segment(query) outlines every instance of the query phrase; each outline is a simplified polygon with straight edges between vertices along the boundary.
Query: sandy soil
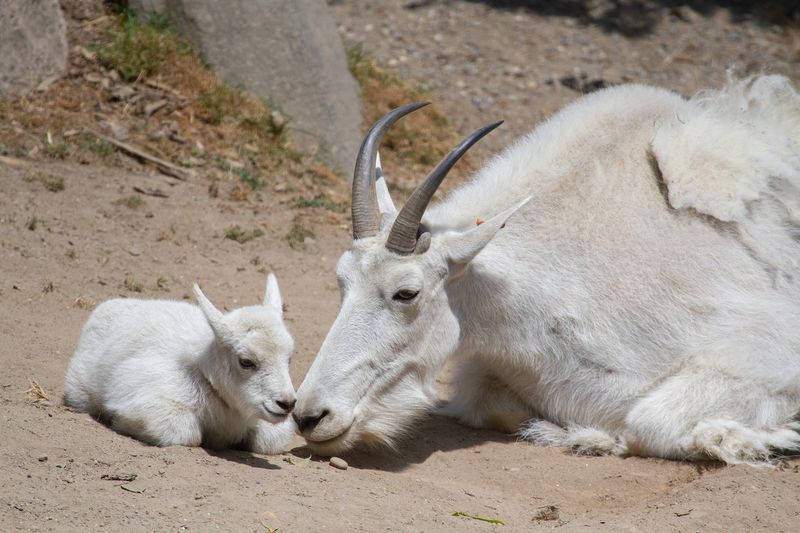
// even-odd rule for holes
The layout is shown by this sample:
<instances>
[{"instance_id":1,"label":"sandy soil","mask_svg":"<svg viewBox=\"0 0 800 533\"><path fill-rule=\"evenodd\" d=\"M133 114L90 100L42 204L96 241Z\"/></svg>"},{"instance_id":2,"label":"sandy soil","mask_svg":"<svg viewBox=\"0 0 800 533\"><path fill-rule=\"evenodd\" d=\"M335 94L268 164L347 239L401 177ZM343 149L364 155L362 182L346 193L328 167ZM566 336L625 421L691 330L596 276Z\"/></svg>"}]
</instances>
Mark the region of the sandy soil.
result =
<instances>
[{"instance_id":1,"label":"sandy soil","mask_svg":"<svg viewBox=\"0 0 800 533\"><path fill-rule=\"evenodd\" d=\"M118 435L86 415L72 412L61 405L64 371L93 304L115 296L188 299L191 283L198 280L215 303L230 308L258 301L269 269L277 273L288 309L288 325L298 342L291 375L298 386L336 313L338 300L332 267L350 239L346 215L293 207L294 190L266 188L246 203L209 195L208 180L179 181L130 164L127 169L33 159L0 158L0 441L0 530L85 531L89 530L182 531L525 531L556 528L566 531L794 531L800 515L800 462L790 461L775 469L684 463L641 458L582 457L521 443L503 434L466 428L436 417L420 422L418 431L395 452L356 452L345 457L351 466L345 471L334 469L324 460L309 456L298 437L295 451L278 456L184 448L157 449ZM578 93L550 80L572 74L572 63L551 59L543 77L509 74L508 87L522 84L515 101L498 97L483 111L472 97L487 97L488 78L463 94L449 90L442 70L425 58L441 40L457 51L473 46L495 69L503 68L498 55L505 35L489 32L501 42L463 32L472 45L455 43L456 23L437 40L419 20L419 31L431 34L406 46L413 60L390 62L389 44L372 36L389 17L404 33L430 9L452 8L453 16L489 24L527 23L531 34L583 35L610 56L615 48L662 50L682 67L663 73L663 82L685 92L721 79L720 70L706 71L706 63L679 59L680 45L688 43L724 62L729 54L745 54L745 59L799 77L800 64L781 28L715 14L707 17L685 11L674 24L693 24L694 35L712 35L703 48L696 39L663 47L665 27L656 23L644 36L621 36L580 22L527 9L493 10L482 2L416 2L417 8L377 1L373 10L355 10L350 2L334 2L333 9L347 41L365 41L385 65L433 81L432 91L457 118L459 105L475 107L459 128L464 132L503 111L511 116L509 132L526 131L544 112L536 103L555 108ZM637 81L659 81L645 58L634 64L628 55L621 64L610 60L602 75L617 69ZM316 237L295 250L284 237L297 216L313 229ZM263 236L241 244L223 236L233 224L265 231ZM132 195L132 187L162 190L168 198L144 196L144 205L132 208L119 201ZM513 53L539 58L538 40L528 39ZM29 394L32 379L42 386L50 401L37 401ZM53 192L45 186L55 178L64 180L64 190ZM136 474L133 482L103 478ZM597 78L586 60L577 67ZM461 64L457 54L444 63ZM504 526L472 517L501 520ZM727 47L717 44L727 34Z\"/></svg>"},{"instance_id":2,"label":"sandy soil","mask_svg":"<svg viewBox=\"0 0 800 533\"><path fill-rule=\"evenodd\" d=\"M245 212L238 203L209 197L205 184L181 182L157 175L58 163L27 162L18 167L0 163L4 183L0 239L0 277L2 283L0 411L0 522L5 530L205 530L267 531L266 526L286 531L485 530L504 526L454 515L454 511L504 521L508 530L562 527L568 530L792 530L799 514L800 466L794 461L776 470L689 464L659 460L581 457L517 442L503 434L465 428L445 419L431 418L395 453L356 453L346 457L351 467L342 472L320 459L303 464L304 449L272 458L243 452L179 448L157 449L118 435L86 415L72 412L60 404L64 372L91 303L113 297L188 298L188 287L197 279L214 301L229 308L259 301L267 268L277 272L288 307L288 324L298 343L291 375L298 385L336 312L338 298L332 275L333 263L350 236L346 226L331 223L324 209L307 215L318 237L303 250L293 250L282 236L297 211L286 205L291 193L264 194L261 203ZM135 185L163 190L169 198L149 198L136 210L116 203ZM265 236L240 244L222 236L230 224L264 228ZM35 403L26 391L34 378L52 400ZM48 176L64 177L63 192L47 192L41 181ZM124 481L104 480L104 475L137 474L132 493ZM143 284L142 294L128 289L137 281ZM38 220L35 230L27 229L34 214Z\"/></svg>"}]
</instances>

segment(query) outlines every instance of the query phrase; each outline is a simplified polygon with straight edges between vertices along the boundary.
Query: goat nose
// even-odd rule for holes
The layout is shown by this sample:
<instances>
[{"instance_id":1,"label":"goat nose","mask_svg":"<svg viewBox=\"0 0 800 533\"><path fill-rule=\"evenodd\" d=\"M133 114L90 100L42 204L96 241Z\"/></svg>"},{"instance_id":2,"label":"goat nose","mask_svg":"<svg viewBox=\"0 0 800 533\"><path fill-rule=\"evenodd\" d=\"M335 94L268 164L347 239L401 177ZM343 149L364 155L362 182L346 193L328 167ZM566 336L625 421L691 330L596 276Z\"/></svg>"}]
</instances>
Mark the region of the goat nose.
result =
<instances>
[{"instance_id":1,"label":"goat nose","mask_svg":"<svg viewBox=\"0 0 800 533\"><path fill-rule=\"evenodd\" d=\"M297 399L293 398L287 401L281 400L276 400L276 404L287 413L291 412L296 404L296 400Z\"/></svg>"},{"instance_id":2,"label":"goat nose","mask_svg":"<svg viewBox=\"0 0 800 533\"><path fill-rule=\"evenodd\" d=\"M297 416L296 413L292 415L297 425L300 432L303 433L313 430L317 426L321 420L329 414L329 411L326 409L317 415L303 416Z\"/></svg>"}]
</instances>

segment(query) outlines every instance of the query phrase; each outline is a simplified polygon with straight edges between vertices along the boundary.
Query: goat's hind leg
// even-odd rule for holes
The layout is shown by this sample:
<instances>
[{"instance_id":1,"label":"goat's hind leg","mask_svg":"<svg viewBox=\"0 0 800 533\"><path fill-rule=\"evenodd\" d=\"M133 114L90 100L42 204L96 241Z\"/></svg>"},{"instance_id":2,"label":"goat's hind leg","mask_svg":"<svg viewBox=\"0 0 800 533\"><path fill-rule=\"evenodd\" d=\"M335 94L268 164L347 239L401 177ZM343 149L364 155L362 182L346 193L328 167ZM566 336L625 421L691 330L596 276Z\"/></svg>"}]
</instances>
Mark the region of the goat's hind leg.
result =
<instances>
[{"instance_id":1,"label":"goat's hind leg","mask_svg":"<svg viewBox=\"0 0 800 533\"><path fill-rule=\"evenodd\" d=\"M715 459L730 463L763 463L782 451L793 453L800 451L800 423L789 420L796 407L797 395L770 391L767 386L754 380L729 375L717 369L705 367L691 367L668 379L656 389L638 401L626 418L625 439L631 454L654 456L677 459Z\"/></svg>"},{"instance_id":2,"label":"goat's hind leg","mask_svg":"<svg viewBox=\"0 0 800 533\"><path fill-rule=\"evenodd\" d=\"M546 420L532 419L523 424L517 434L524 440L542 446L566 447L579 455L627 455L627 449L622 439L598 428L574 425L564 428Z\"/></svg>"},{"instance_id":3,"label":"goat's hind leg","mask_svg":"<svg viewBox=\"0 0 800 533\"><path fill-rule=\"evenodd\" d=\"M131 436L146 443L162 447L179 445L180 446L200 446L202 441L202 431L196 415L190 411L176 410L158 410L151 407L147 412L137 413L133 411L117 414L112 417L111 428L120 433Z\"/></svg>"}]
</instances>

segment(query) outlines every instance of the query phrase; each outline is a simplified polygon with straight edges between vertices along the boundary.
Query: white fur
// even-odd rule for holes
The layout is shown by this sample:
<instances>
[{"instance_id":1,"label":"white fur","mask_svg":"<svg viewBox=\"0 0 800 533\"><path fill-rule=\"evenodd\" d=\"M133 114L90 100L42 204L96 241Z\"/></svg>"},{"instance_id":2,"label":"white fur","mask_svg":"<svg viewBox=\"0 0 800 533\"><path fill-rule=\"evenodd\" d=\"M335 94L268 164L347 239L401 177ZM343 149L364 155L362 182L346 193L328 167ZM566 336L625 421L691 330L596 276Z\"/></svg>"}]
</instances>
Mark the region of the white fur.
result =
<instances>
[{"instance_id":1,"label":"white fur","mask_svg":"<svg viewBox=\"0 0 800 533\"><path fill-rule=\"evenodd\" d=\"M424 404L434 405L434 380L448 357L462 363L455 379L456 395L442 411L471 425L501 427L535 442L571 447L584 453L626 453L681 459L714 458L731 463L768 461L777 450L800 450L795 418L800 400L800 97L787 79L771 75L734 82L719 91L707 91L690 100L665 90L635 85L616 87L581 97L492 161L470 182L427 211L424 222L433 234L429 251L402 257L384 248L392 212L377 236L355 241L336 268L343 296L340 312L298 393L297 420L320 419L303 432L311 445L323 453L336 453L362 440L390 441L411 424ZM421 291L411 303L400 303L391 297L401 288ZM507 207L530 195L533 199L517 212ZM476 227L476 218L490 219Z\"/></svg>"},{"instance_id":2,"label":"white fur","mask_svg":"<svg viewBox=\"0 0 800 533\"><path fill-rule=\"evenodd\" d=\"M108 422L114 430L154 445L204 446L217 449L239 446L260 453L278 453L284 449L296 429L288 416L296 398L287 369L294 343L283 323L281 298L274 275L269 274L263 305L244 307L222 315L195 284L194 289L199 306L174 301L117 299L105 302L94 311L86 324L66 374L64 401L67 405ZM256 367L246 369L239 361L252 362Z\"/></svg>"}]
</instances>

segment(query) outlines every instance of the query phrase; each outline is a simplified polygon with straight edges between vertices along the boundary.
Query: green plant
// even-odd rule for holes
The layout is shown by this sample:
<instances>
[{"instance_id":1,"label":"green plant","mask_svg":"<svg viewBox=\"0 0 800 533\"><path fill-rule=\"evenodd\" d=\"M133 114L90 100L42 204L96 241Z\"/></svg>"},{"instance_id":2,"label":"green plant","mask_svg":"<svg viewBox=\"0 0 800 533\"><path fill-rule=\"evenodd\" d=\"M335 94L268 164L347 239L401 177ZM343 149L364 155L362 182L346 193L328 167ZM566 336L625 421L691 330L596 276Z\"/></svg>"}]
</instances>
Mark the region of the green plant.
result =
<instances>
[{"instance_id":1,"label":"green plant","mask_svg":"<svg viewBox=\"0 0 800 533\"><path fill-rule=\"evenodd\" d=\"M242 112L245 102L245 97L240 91L222 83L218 83L210 87L202 90L198 94L197 99L197 103L202 113L200 118L212 125L220 124L225 117L238 118Z\"/></svg>"},{"instance_id":2,"label":"green plant","mask_svg":"<svg viewBox=\"0 0 800 533\"><path fill-rule=\"evenodd\" d=\"M233 173L239 177L240 181L249 185L252 190L255 191L262 189L266 185L265 181L259 178L245 168L233 169Z\"/></svg>"},{"instance_id":3,"label":"green plant","mask_svg":"<svg viewBox=\"0 0 800 533\"><path fill-rule=\"evenodd\" d=\"M35 231L38 225L39 221L38 217L34 214L28 221L26 224L26 228L31 231Z\"/></svg>"},{"instance_id":4,"label":"green plant","mask_svg":"<svg viewBox=\"0 0 800 533\"><path fill-rule=\"evenodd\" d=\"M173 24L171 17L168 14L152 11L145 14L146 23L150 26L159 31L171 31Z\"/></svg>"},{"instance_id":5,"label":"green plant","mask_svg":"<svg viewBox=\"0 0 800 533\"><path fill-rule=\"evenodd\" d=\"M348 202L335 202L330 197L323 193L321 193L311 199L307 199L301 198L296 200L295 205L296 207L305 208L323 208L333 212L343 213L347 210Z\"/></svg>"},{"instance_id":6,"label":"green plant","mask_svg":"<svg viewBox=\"0 0 800 533\"><path fill-rule=\"evenodd\" d=\"M117 26L110 30L112 42L99 48L98 55L101 62L108 68L114 69L127 81L147 78L159 72L170 57L176 54L187 54L191 51L176 35L166 29L166 24L154 23L152 18L146 22L142 22L129 12L123 12L119 17Z\"/></svg>"},{"instance_id":7,"label":"green plant","mask_svg":"<svg viewBox=\"0 0 800 533\"><path fill-rule=\"evenodd\" d=\"M295 220L291 229L285 236L285 238L291 248L295 249L302 248L307 238L312 238L315 236L314 232L299 221Z\"/></svg>"},{"instance_id":8,"label":"green plant","mask_svg":"<svg viewBox=\"0 0 800 533\"><path fill-rule=\"evenodd\" d=\"M130 291L139 293L143 292L144 288L143 283L137 281L131 276L126 276L124 280L123 284L126 289Z\"/></svg>"},{"instance_id":9,"label":"green plant","mask_svg":"<svg viewBox=\"0 0 800 533\"><path fill-rule=\"evenodd\" d=\"M60 192L65 190L65 183L63 177L59 177L50 175L42 175L40 179L46 189L51 192Z\"/></svg>"},{"instance_id":10,"label":"green plant","mask_svg":"<svg viewBox=\"0 0 800 533\"><path fill-rule=\"evenodd\" d=\"M65 159L69 153L69 145L63 137L55 139L49 130L46 135L44 146L44 151L47 156L58 159Z\"/></svg>"},{"instance_id":11,"label":"green plant","mask_svg":"<svg viewBox=\"0 0 800 533\"><path fill-rule=\"evenodd\" d=\"M121 198L113 202L115 206L118 205L124 206L130 209L137 209L145 204L144 199L137 195L131 195L126 197Z\"/></svg>"},{"instance_id":12,"label":"green plant","mask_svg":"<svg viewBox=\"0 0 800 533\"><path fill-rule=\"evenodd\" d=\"M233 240L241 244L264 235L263 230L256 228L250 231L242 230L238 225L234 225L226 230L225 235L226 238Z\"/></svg>"},{"instance_id":13,"label":"green plant","mask_svg":"<svg viewBox=\"0 0 800 533\"><path fill-rule=\"evenodd\" d=\"M84 137L80 144L81 147L99 156L104 159L110 158L117 152L117 148L109 142L98 139L93 136L84 136Z\"/></svg>"}]
</instances>

